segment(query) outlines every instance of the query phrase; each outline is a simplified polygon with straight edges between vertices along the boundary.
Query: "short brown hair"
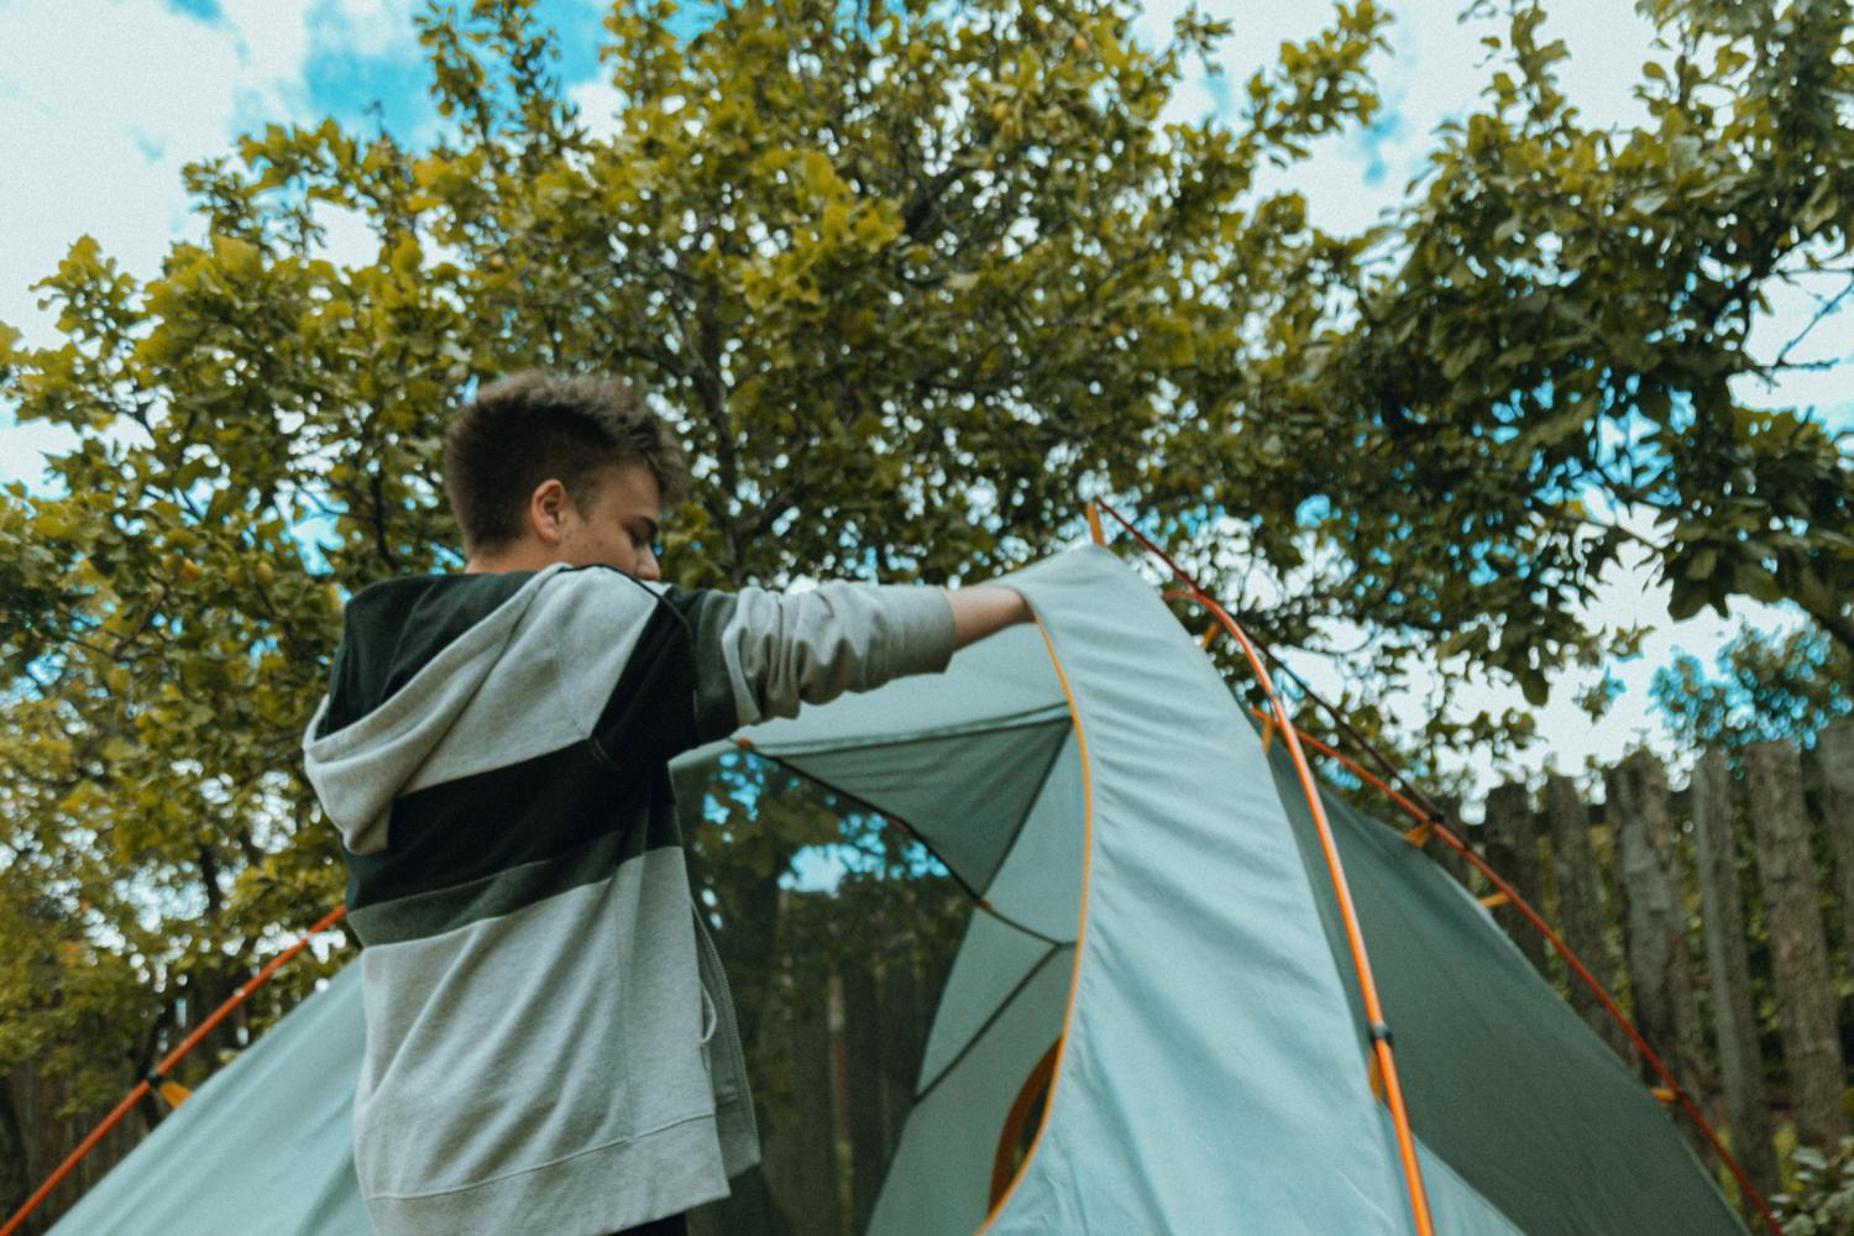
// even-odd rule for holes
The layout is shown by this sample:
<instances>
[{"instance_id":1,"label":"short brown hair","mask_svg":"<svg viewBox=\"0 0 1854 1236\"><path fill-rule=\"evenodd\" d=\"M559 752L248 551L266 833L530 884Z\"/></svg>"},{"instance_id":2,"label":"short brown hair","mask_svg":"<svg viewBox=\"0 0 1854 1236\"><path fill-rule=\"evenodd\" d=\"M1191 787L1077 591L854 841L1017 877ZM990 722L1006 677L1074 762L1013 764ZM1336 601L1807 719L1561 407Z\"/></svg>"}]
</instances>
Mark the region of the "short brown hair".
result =
<instances>
[{"instance_id":1,"label":"short brown hair","mask_svg":"<svg viewBox=\"0 0 1854 1236\"><path fill-rule=\"evenodd\" d=\"M603 469L629 461L643 462L655 476L665 507L681 503L688 491L688 468L680 443L630 386L616 378L562 375L527 369L482 387L446 430L443 451L443 482L468 555L503 548L522 538L525 507L535 488L550 478L559 480L582 512L596 502Z\"/></svg>"}]
</instances>

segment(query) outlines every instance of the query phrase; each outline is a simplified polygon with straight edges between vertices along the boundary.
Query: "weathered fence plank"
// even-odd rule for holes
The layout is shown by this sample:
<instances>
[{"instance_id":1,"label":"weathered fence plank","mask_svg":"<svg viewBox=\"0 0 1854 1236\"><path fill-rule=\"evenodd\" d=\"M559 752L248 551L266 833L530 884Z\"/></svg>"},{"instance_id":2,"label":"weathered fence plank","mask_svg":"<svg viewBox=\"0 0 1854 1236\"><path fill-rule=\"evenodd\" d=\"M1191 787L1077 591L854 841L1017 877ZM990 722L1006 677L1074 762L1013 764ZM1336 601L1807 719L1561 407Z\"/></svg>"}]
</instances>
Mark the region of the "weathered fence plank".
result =
<instances>
[{"instance_id":1,"label":"weathered fence plank","mask_svg":"<svg viewBox=\"0 0 1854 1236\"><path fill-rule=\"evenodd\" d=\"M851 1155L851 1231L860 1233L867 1229L886 1167L881 1090L881 1060L879 1006L875 975L869 965L852 963L843 967L841 973L848 1083L848 1133Z\"/></svg>"},{"instance_id":2,"label":"weathered fence plank","mask_svg":"<svg viewBox=\"0 0 1854 1236\"><path fill-rule=\"evenodd\" d=\"M1706 1056L1686 936L1681 873L1675 848L1666 772L1659 761L1646 753L1637 753L1606 775L1610 820L1616 842L1624 898L1626 945L1636 1026L1684 1086L1698 1094L1706 1089Z\"/></svg>"},{"instance_id":3,"label":"weathered fence plank","mask_svg":"<svg viewBox=\"0 0 1854 1236\"><path fill-rule=\"evenodd\" d=\"M8 1150L9 1160L0 1164L0 1179L8 1182L9 1192L0 1195L0 1223L18 1207L104 1115L101 1110L75 1115L59 1114L73 1094L68 1080L43 1075L33 1062L25 1062L0 1079L0 1103L6 1106L3 1121L10 1128L0 1145ZM144 1139L153 1127L142 1107L136 1107L122 1120L48 1197L21 1228L20 1236L44 1236L64 1213Z\"/></svg>"},{"instance_id":4,"label":"weathered fence plank","mask_svg":"<svg viewBox=\"0 0 1854 1236\"><path fill-rule=\"evenodd\" d=\"M1691 795L1696 857L1720 1080L1733 1153L1759 1190L1769 1196L1780 1187L1767 1098L1765 1094L1746 943L1745 923L1734 833L1732 783L1723 755L1714 749L1703 757L1693 773Z\"/></svg>"},{"instance_id":5,"label":"weathered fence plank","mask_svg":"<svg viewBox=\"0 0 1854 1236\"><path fill-rule=\"evenodd\" d=\"M1566 943L1606 991L1615 988L1605 937L1606 916L1602 898L1603 875L1591 840L1589 812L1572 779L1555 773L1546 780L1545 803L1559 908L1559 929ZM1573 974L1567 979L1571 1005L1587 1023L1625 1062L1633 1059L1633 1049L1622 1029L1604 1009L1594 993Z\"/></svg>"},{"instance_id":6,"label":"weathered fence plank","mask_svg":"<svg viewBox=\"0 0 1854 1236\"><path fill-rule=\"evenodd\" d=\"M1538 842L1529 794L1524 784L1509 783L1492 790L1486 802L1483 845L1488 865L1510 883L1532 905L1540 904L1541 875ZM1494 918L1541 974L1546 973L1546 944L1540 935L1512 908L1504 906L1494 909Z\"/></svg>"},{"instance_id":7,"label":"weathered fence plank","mask_svg":"<svg viewBox=\"0 0 1854 1236\"><path fill-rule=\"evenodd\" d=\"M1854 975L1854 718L1839 721L1827 727L1818 737L1816 760L1821 779L1823 822L1835 863L1844 960L1848 972Z\"/></svg>"},{"instance_id":8,"label":"weathered fence plank","mask_svg":"<svg viewBox=\"0 0 1854 1236\"><path fill-rule=\"evenodd\" d=\"M789 1061L791 1088L762 1132L764 1173L772 1196L794 1236L840 1236L842 1225L830 1063L831 1054L826 983L782 992L781 1006L766 1015L777 1020L769 1029L766 1055Z\"/></svg>"},{"instance_id":9,"label":"weathered fence plank","mask_svg":"<svg viewBox=\"0 0 1854 1236\"><path fill-rule=\"evenodd\" d=\"M1795 749L1786 743L1771 742L1752 745L1744 752L1748 802L1768 930L1772 975L1798 1137L1804 1143L1830 1151L1846 1126L1840 1105L1843 1082L1843 1066L1825 937L1816 899L1816 883L1808 823L1803 807L1800 762Z\"/></svg>"},{"instance_id":10,"label":"weathered fence plank","mask_svg":"<svg viewBox=\"0 0 1854 1236\"><path fill-rule=\"evenodd\" d=\"M882 1071L882 1100L885 1161L893 1158L912 1103L924 1036L913 961L904 957L891 960L882 974L880 1051Z\"/></svg>"}]
</instances>

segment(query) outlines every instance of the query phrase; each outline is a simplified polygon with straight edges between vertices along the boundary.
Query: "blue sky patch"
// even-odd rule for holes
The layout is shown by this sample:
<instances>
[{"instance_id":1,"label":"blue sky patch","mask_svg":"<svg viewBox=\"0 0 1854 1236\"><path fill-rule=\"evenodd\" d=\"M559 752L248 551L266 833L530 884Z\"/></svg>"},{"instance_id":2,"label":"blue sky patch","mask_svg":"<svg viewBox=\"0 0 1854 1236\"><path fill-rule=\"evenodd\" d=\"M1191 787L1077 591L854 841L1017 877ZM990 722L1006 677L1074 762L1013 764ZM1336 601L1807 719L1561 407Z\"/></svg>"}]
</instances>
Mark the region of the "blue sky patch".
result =
<instances>
[{"instance_id":1,"label":"blue sky patch","mask_svg":"<svg viewBox=\"0 0 1854 1236\"><path fill-rule=\"evenodd\" d=\"M209 24L217 24L223 16L216 0L166 0L170 9L199 19Z\"/></svg>"},{"instance_id":2,"label":"blue sky patch","mask_svg":"<svg viewBox=\"0 0 1854 1236\"><path fill-rule=\"evenodd\" d=\"M332 117L348 129L372 138L383 128L404 143L436 122L436 110L429 93L429 73L417 44L399 44L388 55L361 55L346 47L318 46L308 57L304 70L309 102L316 115Z\"/></svg>"}]
</instances>

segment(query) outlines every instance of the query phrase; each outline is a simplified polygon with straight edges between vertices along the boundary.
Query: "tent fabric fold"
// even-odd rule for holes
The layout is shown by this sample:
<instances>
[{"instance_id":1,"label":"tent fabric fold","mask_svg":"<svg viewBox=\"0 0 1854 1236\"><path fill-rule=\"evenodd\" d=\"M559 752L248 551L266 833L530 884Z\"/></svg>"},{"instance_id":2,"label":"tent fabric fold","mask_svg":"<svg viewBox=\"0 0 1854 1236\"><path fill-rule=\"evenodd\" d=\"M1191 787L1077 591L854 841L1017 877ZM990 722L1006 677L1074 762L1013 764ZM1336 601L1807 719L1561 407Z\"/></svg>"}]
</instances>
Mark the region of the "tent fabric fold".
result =
<instances>
[{"instance_id":1,"label":"tent fabric fold","mask_svg":"<svg viewBox=\"0 0 1854 1236\"><path fill-rule=\"evenodd\" d=\"M928 847L976 900L928 1032L915 1095L867 1230L875 1236L1061 1233L1403 1234L1412 1223L1389 1118L1373 1092L1354 975L1300 785L1148 582L1105 550L1089 546L1010 575L1038 619L960 652L945 675L908 679L743 732L741 746L826 788L844 810L885 814ZM1400 835L1329 793L1325 798L1389 1021L1439 1236L1623 1236L1652 1230L1718 1236L1743 1230L1664 1110L1531 969L1473 899ZM206 1084L68 1214L59 1233L361 1233L369 1230L352 1178L347 1116L364 1030L352 967ZM1052 1047L1056 1063L1025 1153L1000 1198L992 1181L1008 1116ZM684 756L673 771L688 813L739 746L720 743Z\"/></svg>"}]
</instances>

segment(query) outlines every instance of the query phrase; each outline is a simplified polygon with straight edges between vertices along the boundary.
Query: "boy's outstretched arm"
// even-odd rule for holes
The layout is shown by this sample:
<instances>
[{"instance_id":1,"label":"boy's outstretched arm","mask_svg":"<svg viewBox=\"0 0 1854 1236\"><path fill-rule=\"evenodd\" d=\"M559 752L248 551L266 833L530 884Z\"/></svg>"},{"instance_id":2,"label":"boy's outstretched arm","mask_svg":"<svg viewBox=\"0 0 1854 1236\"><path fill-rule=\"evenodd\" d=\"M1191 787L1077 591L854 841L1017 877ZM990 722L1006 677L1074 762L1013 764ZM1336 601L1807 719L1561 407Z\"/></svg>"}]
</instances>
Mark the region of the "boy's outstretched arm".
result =
<instances>
[{"instance_id":1,"label":"boy's outstretched arm","mask_svg":"<svg viewBox=\"0 0 1854 1236\"><path fill-rule=\"evenodd\" d=\"M1025 600L1007 585L987 584L951 590L913 585L890 587L834 581L802 593L776 593L748 586L735 593L663 593L689 620L696 643L696 738L707 740L771 718L795 716L802 705L823 703L847 691L866 691L898 677L943 670L954 651L1032 616Z\"/></svg>"},{"instance_id":2,"label":"boy's outstretched arm","mask_svg":"<svg viewBox=\"0 0 1854 1236\"><path fill-rule=\"evenodd\" d=\"M989 584L947 591L945 595L953 613L955 646L961 648L1011 625L1029 621L1032 615L1027 603L1019 593L1007 586Z\"/></svg>"}]
</instances>

